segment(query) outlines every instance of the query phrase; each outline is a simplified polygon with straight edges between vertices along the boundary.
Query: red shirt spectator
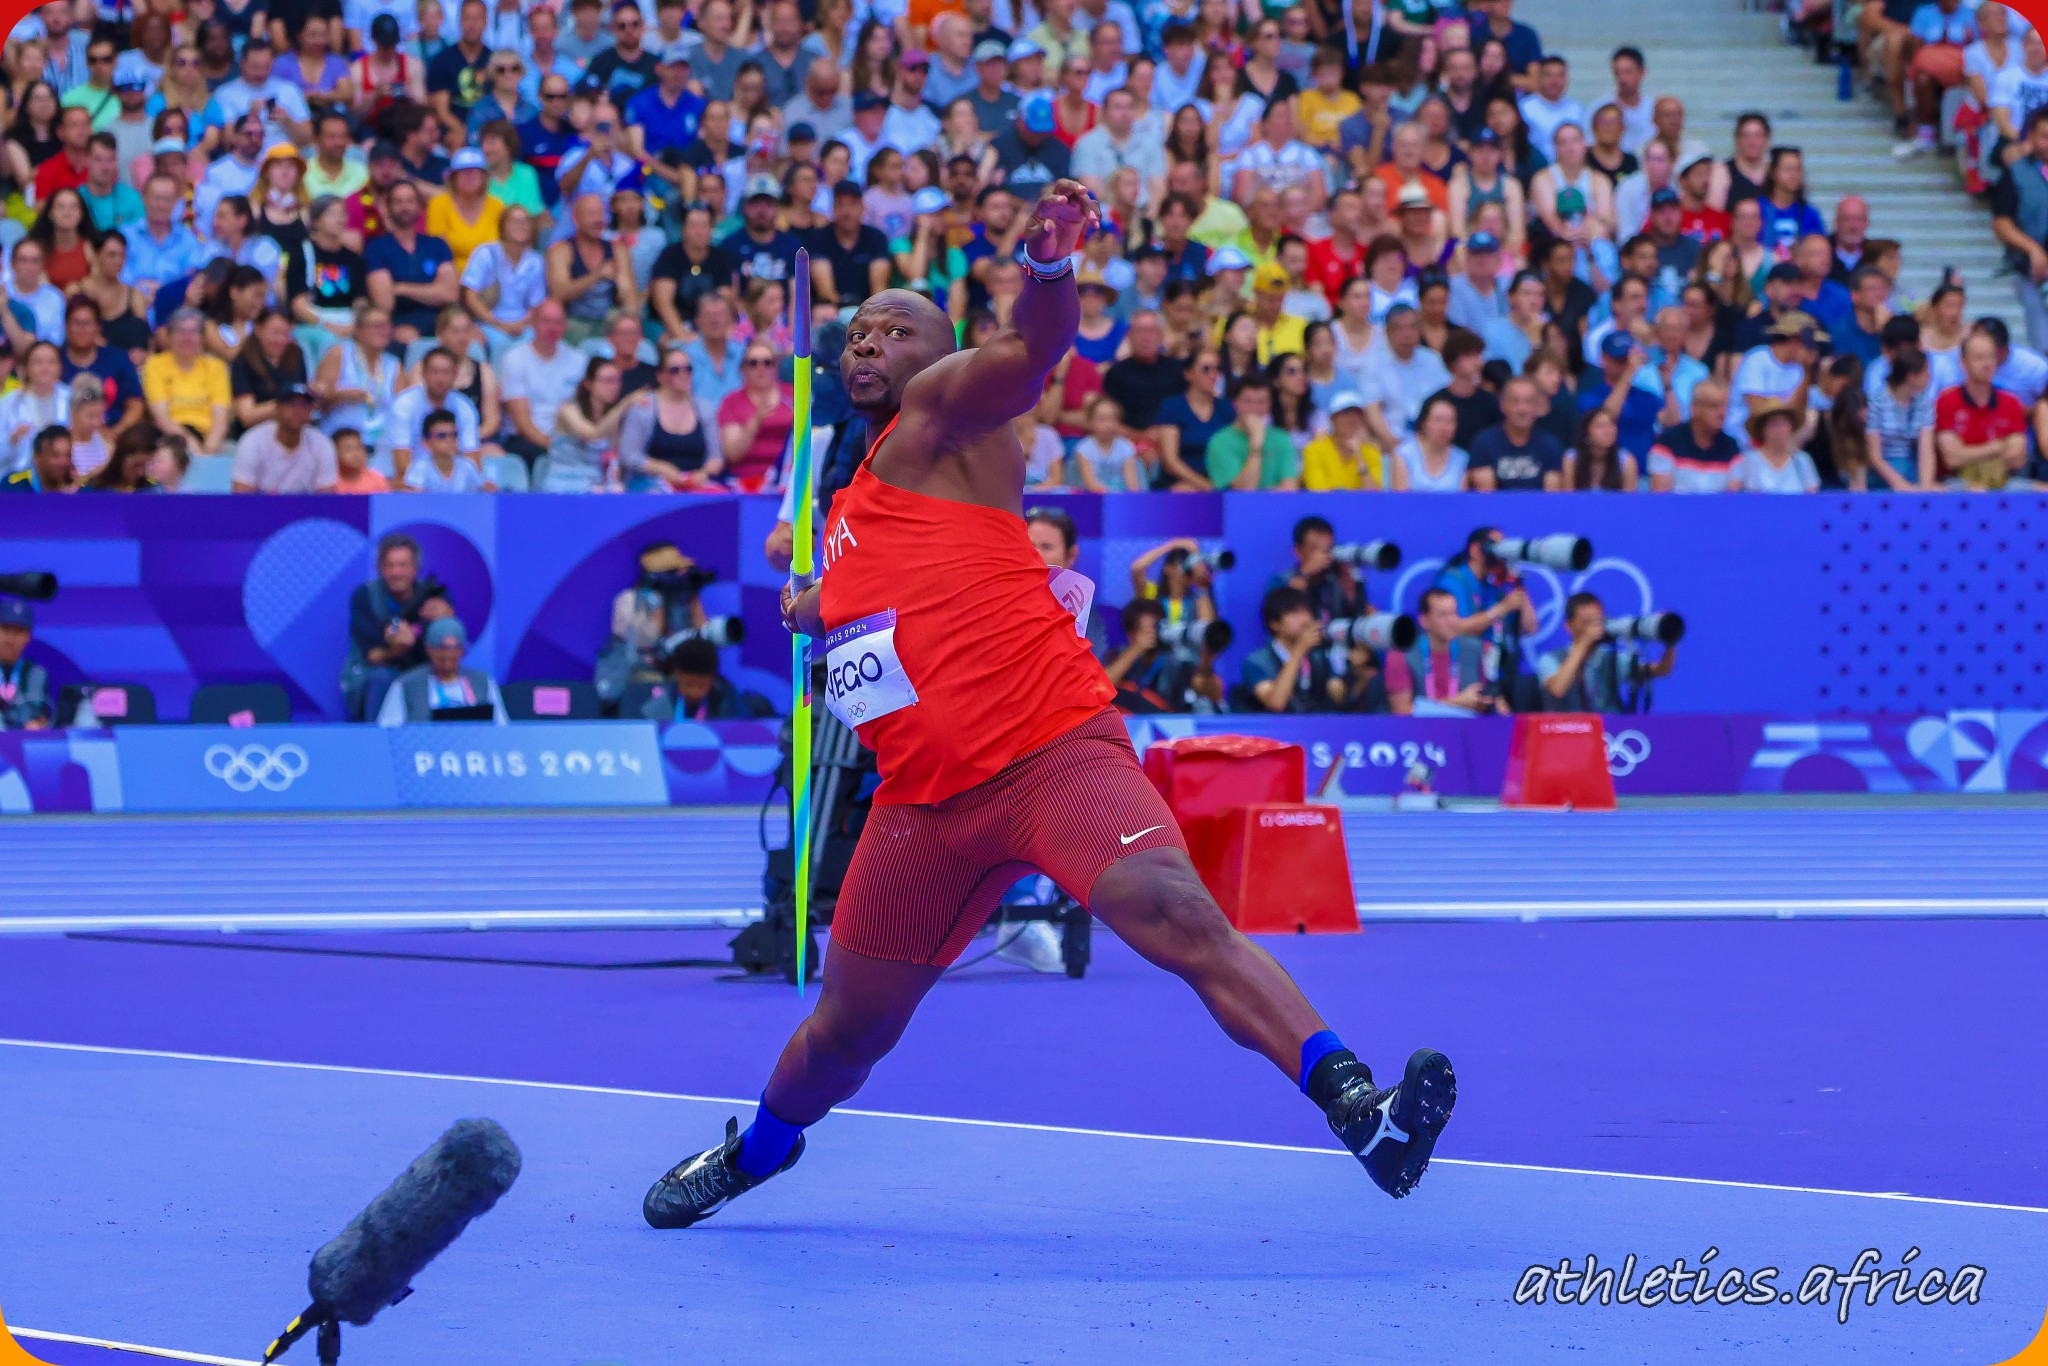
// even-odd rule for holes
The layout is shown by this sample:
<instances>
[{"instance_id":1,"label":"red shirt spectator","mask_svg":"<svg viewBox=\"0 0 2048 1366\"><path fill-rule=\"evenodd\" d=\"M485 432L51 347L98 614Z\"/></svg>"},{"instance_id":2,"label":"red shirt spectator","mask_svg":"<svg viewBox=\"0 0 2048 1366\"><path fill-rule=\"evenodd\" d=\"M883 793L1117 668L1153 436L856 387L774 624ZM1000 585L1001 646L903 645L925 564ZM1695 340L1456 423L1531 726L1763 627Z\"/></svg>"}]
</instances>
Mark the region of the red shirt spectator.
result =
<instances>
[{"instance_id":1,"label":"red shirt spectator","mask_svg":"<svg viewBox=\"0 0 2048 1366\"><path fill-rule=\"evenodd\" d=\"M2001 487L2006 480L1999 473L2007 464L1994 452L1981 453L1974 458L1958 458L1962 451L2002 443L2017 436L2022 454L2028 423L2026 410L2015 396L1986 382L1981 385L1969 382L1943 391L1937 400L1935 416L1936 446L1940 471L1943 478L1962 478L1979 487ZM1953 442L1941 439L1952 435Z\"/></svg>"},{"instance_id":2,"label":"red shirt spectator","mask_svg":"<svg viewBox=\"0 0 2048 1366\"><path fill-rule=\"evenodd\" d=\"M1308 284L1320 289L1329 301L1333 310L1339 306L1344 285L1363 272L1364 246L1353 237L1347 250L1339 248L1334 235L1307 243L1308 259L1305 277Z\"/></svg>"},{"instance_id":3,"label":"red shirt spectator","mask_svg":"<svg viewBox=\"0 0 2048 1366\"><path fill-rule=\"evenodd\" d=\"M1730 228L1729 215L1724 211L1703 206L1683 210L1680 221L1680 233L1694 238L1704 245L1709 245L1726 237Z\"/></svg>"},{"instance_id":4,"label":"red shirt spectator","mask_svg":"<svg viewBox=\"0 0 2048 1366\"><path fill-rule=\"evenodd\" d=\"M69 149L61 149L57 155L41 165L35 174L34 185L36 204L45 204L53 194L62 189L76 189L86 183L85 158L81 155L75 162Z\"/></svg>"}]
</instances>

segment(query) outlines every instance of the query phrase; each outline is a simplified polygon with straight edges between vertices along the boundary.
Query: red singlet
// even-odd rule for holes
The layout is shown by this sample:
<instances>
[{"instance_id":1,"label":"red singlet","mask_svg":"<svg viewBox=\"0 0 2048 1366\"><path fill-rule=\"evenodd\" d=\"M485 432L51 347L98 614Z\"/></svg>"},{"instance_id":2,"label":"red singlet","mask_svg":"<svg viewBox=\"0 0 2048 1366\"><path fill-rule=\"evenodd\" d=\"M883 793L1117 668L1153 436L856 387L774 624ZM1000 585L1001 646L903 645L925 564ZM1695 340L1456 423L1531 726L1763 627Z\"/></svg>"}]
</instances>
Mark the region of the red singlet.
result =
<instances>
[{"instance_id":1,"label":"red singlet","mask_svg":"<svg viewBox=\"0 0 2048 1366\"><path fill-rule=\"evenodd\" d=\"M822 537L821 617L828 632L894 610L895 651L918 700L858 725L860 741L876 753L882 780L874 799L879 805L936 803L984 782L1016 758L1097 716L1114 698L1114 689L1066 610L1048 588L1048 569L1030 541L1022 519L1006 511L936 498L887 484L871 470L872 456L896 425L894 419L874 443L851 483L834 498Z\"/></svg>"}]
</instances>

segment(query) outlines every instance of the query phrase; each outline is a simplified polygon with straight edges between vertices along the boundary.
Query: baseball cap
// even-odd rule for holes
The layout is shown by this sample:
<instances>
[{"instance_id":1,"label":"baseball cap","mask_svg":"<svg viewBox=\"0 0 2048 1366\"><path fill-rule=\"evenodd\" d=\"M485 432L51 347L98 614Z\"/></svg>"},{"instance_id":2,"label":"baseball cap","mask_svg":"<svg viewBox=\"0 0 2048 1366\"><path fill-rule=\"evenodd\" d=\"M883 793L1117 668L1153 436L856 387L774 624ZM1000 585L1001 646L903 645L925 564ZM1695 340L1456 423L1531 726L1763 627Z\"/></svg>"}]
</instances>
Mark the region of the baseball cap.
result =
<instances>
[{"instance_id":1,"label":"baseball cap","mask_svg":"<svg viewBox=\"0 0 2048 1366\"><path fill-rule=\"evenodd\" d=\"M743 199L767 198L779 202L782 197L782 187L773 175L763 173L748 176L744 184Z\"/></svg>"},{"instance_id":2,"label":"baseball cap","mask_svg":"<svg viewBox=\"0 0 2048 1366\"><path fill-rule=\"evenodd\" d=\"M1471 234L1465 242L1467 253L1486 253L1499 251L1501 247L1499 239L1490 233L1482 231Z\"/></svg>"},{"instance_id":3,"label":"baseball cap","mask_svg":"<svg viewBox=\"0 0 2048 1366\"><path fill-rule=\"evenodd\" d=\"M1241 250L1233 246L1225 246L1211 253L1207 262L1206 271L1209 276L1214 276L1228 270L1249 270L1252 264Z\"/></svg>"},{"instance_id":4,"label":"baseball cap","mask_svg":"<svg viewBox=\"0 0 2048 1366\"><path fill-rule=\"evenodd\" d=\"M800 120L790 125L786 135L786 141L792 143L817 141L817 134L813 125L809 122Z\"/></svg>"},{"instance_id":5,"label":"baseball cap","mask_svg":"<svg viewBox=\"0 0 2048 1366\"><path fill-rule=\"evenodd\" d=\"M1328 412L1333 415L1337 413L1349 410L1363 411L1365 407L1364 399L1356 391L1342 390L1332 395L1328 405Z\"/></svg>"},{"instance_id":6,"label":"baseball cap","mask_svg":"<svg viewBox=\"0 0 2048 1366\"><path fill-rule=\"evenodd\" d=\"M1668 206L1676 206L1682 203L1681 196L1671 187L1666 186L1655 190L1651 196L1650 203L1653 209Z\"/></svg>"},{"instance_id":7,"label":"baseball cap","mask_svg":"<svg viewBox=\"0 0 2048 1366\"><path fill-rule=\"evenodd\" d=\"M1007 50L1002 42L991 39L978 43L972 51L971 60L976 63L992 60L1005 60Z\"/></svg>"},{"instance_id":8,"label":"baseball cap","mask_svg":"<svg viewBox=\"0 0 2048 1366\"><path fill-rule=\"evenodd\" d=\"M871 90L863 90L855 96L852 107L856 113L885 108L889 102L886 97Z\"/></svg>"},{"instance_id":9,"label":"baseball cap","mask_svg":"<svg viewBox=\"0 0 2048 1366\"><path fill-rule=\"evenodd\" d=\"M912 48L903 51L898 58L899 69L928 69L930 64L929 54L922 49Z\"/></svg>"},{"instance_id":10,"label":"baseball cap","mask_svg":"<svg viewBox=\"0 0 2048 1366\"><path fill-rule=\"evenodd\" d=\"M1499 146L1501 141L1498 133L1490 127L1483 127L1473 136L1472 140L1475 145Z\"/></svg>"},{"instance_id":11,"label":"baseball cap","mask_svg":"<svg viewBox=\"0 0 2048 1366\"><path fill-rule=\"evenodd\" d=\"M661 49L658 59L659 64L667 65L678 64L690 65L692 58L692 49L690 44L682 41L676 41L668 44Z\"/></svg>"},{"instance_id":12,"label":"baseball cap","mask_svg":"<svg viewBox=\"0 0 2048 1366\"><path fill-rule=\"evenodd\" d=\"M934 186L926 186L915 193L913 197L913 213L920 215L925 215L943 212L950 202L946 192Z\"/></svg>"},{"instance_id":13,"label":"baseball cap","mask_svg":"<svg viewBox=\"0 0 2048 1366\"><path fill-rule=\"evenodd\" d=\"M170 154L184 154L187 150L186 146L182 140L172 136L157 138L151 145L151 156L160 156Z\"/></svg>"},{"instance_id":14,"label":"baseball cap","mask_svg":"<svg viewBox=\"0 0 2048 1366\"><path fill-rule=\"evenodd\" d=\"M1289 280L1286 270L1275 262L1265 262L1256 267L1252 277L1252 286L1255 292L1283 292L1288 288Z\"/></svg>"},{"instance_id":15,"label":"baseball cap","mask_svg":"<svg viewBox=\"0 0 2048 1366\"><path fill-rule=\"evenodd\" d=\"M1052 98L1043 91L1034 91L1024 97L1018 108L1018 117L1021 124L1026 130L1043 135L1054 133L1056 127L1054 109Z\"/></svg>"},{"instance_id":16,"label":"baseball cap","mask_svg":"<svg viewBox=\"0 0 2048 1366\"><path fill-rule=\"evenodd\" d=\"M1410 182L1403 185L1396 198L1396 211L1403 211L1411 209L1430 209L1434 206L1427 191L1421 185Z\"/></svg>"},{"instance_id":17,"label":"baseball cap","mask_svg":"<svg viewBox=\"0 0 2048 1366\"><path fill-rule=\"evenodd\" d=\"M1710 165L1714 164L1716 159L1712 154L1702 151L1686 159L1680 167L1680 174L1684 175L1703 163Z\"/></svg>"},{"instance_id":18,"label":"baseball cap","mask_svg":"<svg viewBox=\"0 0 2048 1366\"><path fill-rule=\"evenodd\" d=\"M1616 330L1607 334L1602 340L1600 346L1601 355L1606 359L1625 360L1635 351L1636 344L1632 335L1624 330Z\"/></svg>"},{"instance_id":19,"label":"baseball cap","mask_svg":"<svg viewBox=\"0 0 2048 1366\"><path fill-rule=\"evenodd\" d=\"M0 597L0 626L11 626L33 630L35 622L33 608L28 602L12 597Z\"/></svg>"},{"instance_id":20,"label":"baseball cap","mask_svg":"<svg viewBox=\"0 0 2048 1366\"><path fill-rule=\"evenodd\" d=\"M129 89L148 89L153 83L146 59L137 49L119 53L112 79L112 85L116 90Z\"/></svg>"},{"instance_id":21,"label":"baseball cap","mask_svg":"<svg viewBox=\"0 0 2048 1366\"><path fill-rule=\"evenodd\" d=\"M449 164L450 173L467 170L488 171L487 161L480 149L472 147L463 147L454 153Z\"/></svg>"},{"instance_id":22,"label":"baseball cap","mask_svg":"<svg viewBox=\"0 0 2048 1366\"><path fill-rule=\"evenodd\" d=\"M1779 262L1772 267L1766 276L1766 283L1799 283L1804 278L1798 266L1790 262Z\"/></svg>"},{"instance_id":23,"label":"baseball cap","mask_svg":"<svg viewBox=\"0 0 2048 1366\"><path fill-rule=\"evenodd\" d=\"M452 617L443 617L429 624L424 633L424 643L429 648L449 644L467 646L466 633L460 621Z\"/></svg>"},{"instance_id":24,"label":"baseball cap","mask_svg":"<svg viewBox=\"0 0 2048 1366\"><path fill-rule=\"evenodd\" d=\"M396 145L387 141L378 141L372 146L367 159L368 163L373 165L380 161L398 161L403 159Z\"/></svg>"},{"instance_id":25,"label":"baseball cap","mask_svg":"<svg viewBox=\"0 0 2048 1366\"><path fill-rule=\"evenodd\" d=\"M1008 61L1014 63L1038 56L1045 56L1045 50L1034 41L1028 38L1018 38L1011 42L1006 53Z\"/></svg>"},{"instance_id":26,"label":"baseball cap","mask_svg":"<svg viewBox=\"0 0 2048 1366\"><path fill-rule=\"evenodd\" d=\"M281 402L287 400L312 402L314 397L311 390L304 383L292 383L284 386L278 391L277 400Z\"/></svg>"}]
</instances>

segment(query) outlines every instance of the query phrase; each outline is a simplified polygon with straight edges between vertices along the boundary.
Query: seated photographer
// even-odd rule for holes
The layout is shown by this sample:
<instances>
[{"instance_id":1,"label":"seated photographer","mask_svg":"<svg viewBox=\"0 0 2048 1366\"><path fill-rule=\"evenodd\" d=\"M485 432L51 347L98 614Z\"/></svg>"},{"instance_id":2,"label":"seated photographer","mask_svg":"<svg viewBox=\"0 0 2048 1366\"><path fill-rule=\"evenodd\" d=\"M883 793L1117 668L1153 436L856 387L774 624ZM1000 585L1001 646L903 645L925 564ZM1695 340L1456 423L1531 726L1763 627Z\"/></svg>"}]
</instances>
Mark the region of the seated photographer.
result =
<instances>
[{"instance_id":1,"label":"seated photographer","mask_svg":"<svg viewBox=\"0 0 2048 1366\"><path fill-rule=\"evenodd\" d=\"M34 613L30 603L14 597L0 597L0 730L43 729L51 724L53 712L48 673L42 666L24 657L34 629Z\"/></svg>"},{"instance_id":2,"label":"seated photographer","mask_svg":"<svg viewBox=\"0 0 2048 1366\"><path fill-rule=\"evenodd\" d=\"M1176 624L1190 620L1211 621L1218 617L1213 596L1213 576L1208 561L1201 557L1198 541L1183 536L1156 546L1133 561L1129 572L1134 597L1154 602L1161 606L1165 622ZM1156 579L1147 576L1156 563L1158 567Z\"/></svg>"},{"instance_id":3,"label":"seated photographer","mask_svg":"<svg viewBox=\"0 0 2048 1366\"><path fill-rule=\"evenodd\" d=\"M1652 664L1642 659L1633 643L1609 637L1605 607L1597 595L1582 592L1572 595L1566 603L1566 626L1572 639L1568 649L1547 651L1536 661L1545 711L1618 714L1638 712L1646 683L1670 675L1675 659L1676 644L1665 645L1663 656Z\"/></svg>"},{"instance_id":4,"label":"seated photographer","mask_svg":"<svg viewBox=\"0 0 2048 1366\"><path fill-rule=\"evenodd\" d=\"M1532 636L1540 629L1537 614L1525 590L1490 547L1504 537L1498 528L1481 528L1474 530L1468 537L1462 556L1441 569L1432 587L1450 593L1457 609L1459 634L1487 637L1496 640L1502 638L1501 622L1512 615L1517 635Z\"/></svg>"},{"instance_id":5,"label":"seated photographer","mask_svg":"<svg viewBox=\"0 0 2048 1366\"><path fill-rule=\"evenodd\" d=\"M1205 647L1174 648L1161 644L1160 627L1166 619L1166 609L1157 601L1135 597L1124 605L1121 618L1126 644L1104 667L1117 692L1114 705L1127 713L1142 714L1176 712L1215 714L1225 710L1223 686L1214 669L1215 657Z\"/></svg>"},{"instance_id":6,"label":"seated photographer","mask_svg":"<svg viewBox=\"0 0 2048 1366\"><path fill-rule=\"evenodd\" d=\"M1293 528L1292 545L1296 561L1295 573L1282 579L1277 576L1270 587L1288 586L1305 593L1320 623L1368 614L1371 610L1363 582L1350 565L1339 562L1332 555L1335 543L1333 524L1320 515L1312 515L1299 519Z\"/></svg>"},{"instance_id":7,"label":"seated photographer","mask_svg":"<svg viewBox=\"0 0 2048 1366\"><path fill-rule=\"evenodd\" d=\"M1324 630L1307 595L1298 589L1284 586L1270 590L1262 601L1261 620L1269 636L1268 644L1245 658L1241 674L1240 710L1263 710L1270 713L1330 712L1346 699L1343 681L1335 677L1324 644Z\"/></svg>"},{"instance_id":8,"label":"seated photographer","mask_svg":"<svg viewBox=\"0 0 2048 1366\"><path fill-rule=\"evenodd\" d=\"M1057 508L1036 507L1027 510L1025 519L1030 540L1048 568L1073 569L1078 559L1078 531L1071 517ZM1101 660L1108 658L1107 631L1098 608L1089 612L1084 634L1096 659Z\"/></svg>"},{"instance_id":9,"label":"seated photographer","mask_svg":"<svg viewBox=\"0 0 2048 1366\"><path fill-rule=\"evenodd\" d=\"M495 681L483 670L465 666L468 639L461 622L449 614L429 623L420 634L428 662L401 674L386 693L376 721L383 727L433 721L435 712L448 709L490 706L496 724L504 725L510 721Z\"/></svg>"},{"instance_id":10,"label":"seated photographer","mask_svg":"<svg viewBox=\"0 0 2048 1366\"><path fill-rule=\"evenodd\" d=\"M707 619L698 594L712 576L668 541L649 543L638 553L639 575L633 586L619 592L612 602L610 639L597 660L594 683L600 698L608 704L617 702L630 682L656 682L666 676L661 643L678 631L702 627Z\"/></svg>"},{"instance_id":11,"label":"seated photographer","mask_svg":"<svg viewBox=\"0 0 2048 1366\"><path fill-rule=\"evenodd\" d=\"M1419 636L1410 650L1388 654L1385 683L1389 709L1393 714L1435 716L1475 715L1509 710L1489 670L1489 655L1498 656L1497 648L1466 635L1456 599L1446 588L1434 587L1424 592L1418 613Z\"/></svg>"},{"instance_id":12,"label":"seated photographer","mask_svg":"<svg viewBox=\"0 0 2048 1366\"><path fill-rule=\"evenodd\" d=\"M378 715L389 689L400 674L427 662L420 635L427 623L453 614L444 589L436 578L420 576L420 550L416 541L401 533L389 533L378 542L377 577L357 587L350 600L350 656L343 670L342 685L348 718L359 721Z\"/></svg>"},{"instance_id":13,"label":"seated photographer","mask_svg":"<svg viewBox=\"0 0 2048 1366\"><path fill-rule=\"evenodd\" d=\"M678 720L702 721L750 719L753 715L738 688L721 674L717 647L709 640L693 637L680 641L664 661L671 689L649 697L640 713L642 718L662 723Z\"/></svg>"}]
</instances>

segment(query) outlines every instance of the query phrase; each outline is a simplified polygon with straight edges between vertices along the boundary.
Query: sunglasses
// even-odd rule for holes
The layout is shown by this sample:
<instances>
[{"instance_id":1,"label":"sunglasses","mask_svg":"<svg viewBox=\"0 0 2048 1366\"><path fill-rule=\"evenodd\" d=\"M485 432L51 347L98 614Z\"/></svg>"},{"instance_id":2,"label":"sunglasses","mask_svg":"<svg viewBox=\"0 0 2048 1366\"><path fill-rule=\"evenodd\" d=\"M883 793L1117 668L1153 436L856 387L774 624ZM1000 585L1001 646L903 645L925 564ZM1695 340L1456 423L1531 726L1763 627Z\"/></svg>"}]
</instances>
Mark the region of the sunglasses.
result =
<instances>
[{"instance_id":1,"label":"sunglasses","mask_svg":"<svg viewBox=\"0 0 2048 1366\"><path fill-rule=\"evenodd\" d=\"M774 359L757 357L748 359L743 362L745 368L773 368L779 363Z\"/></svg>"},{"instance_id":2,"label":"sunglasses","mask_svg":"<svg viewBox=\"0 0 2048 1366\"><path fill-rule=\"evenodd\" d=\"M544 100L564 100L568 98L570 93L567 89L557 90L547 90L543 89L540 93L540 98Z\"/></svg>"},{"instance_id":3,"label":"sunglasses","mask_svg":"<svg viewBox=\"0 0 2048 1366\"><path fill-rule=\"evenodd\" d=\"M196 57L181 57L174 60L174 65L178 67L196 67L201 65Z\"/></svg>"},{"instance_id":4,"label":"sunglasses","mask_svg":"<svg viewBox=\"0 0 2048 1366\"><path fill-rule=\"evenodd\" d=\"M692 372L691 366L684 364L668 364L663 367L661 373L668 376L676 376L687 375Z\"/></svg>"},{"instance_id":5,"label":"sunglasses","mask_svg":"<svg viewBox=\"0 0 2048 1366\"><path fill-rule=\"evenodd\" d=\"M87 58L89 65L109 65L114 63L115 55L110 53L95 55L89 53Z\"/></svg>"},{"instance_id":6,"label":"sunglasses","mask_svg":"<svg viewBox=\"0 0 2048 1366\"><path fill-rule=\"evenodd\" d=\"M425 439L431 442L456 439L457 433L451 429L439 429L425 433Z\"/></svg>"},{"instance_id":7,"label":"sunglasses","mask_svg":"<svg viewBox=\"0 0 2048 1366\"><path fill-rule=\"evenodd\" d=\"M523 66L516 64L496 66L490 68L490 75L521 75L524 70Z\"/></svg>"}]
</instances>

